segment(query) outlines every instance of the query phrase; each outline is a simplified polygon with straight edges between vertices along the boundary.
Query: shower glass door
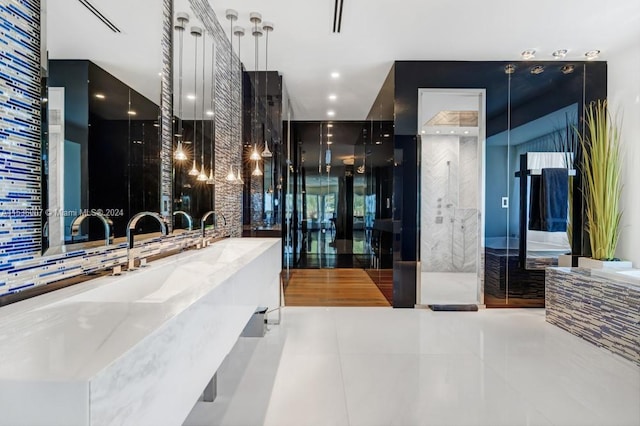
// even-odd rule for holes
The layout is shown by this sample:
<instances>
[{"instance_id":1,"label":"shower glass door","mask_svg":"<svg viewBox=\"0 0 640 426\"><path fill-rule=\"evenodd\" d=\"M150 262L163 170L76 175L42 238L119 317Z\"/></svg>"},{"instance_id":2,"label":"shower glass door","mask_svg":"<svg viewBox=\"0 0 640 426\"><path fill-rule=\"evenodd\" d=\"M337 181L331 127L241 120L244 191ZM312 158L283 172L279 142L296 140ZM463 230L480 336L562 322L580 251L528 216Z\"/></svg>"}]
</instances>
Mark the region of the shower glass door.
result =
<instances>
[{"instance_id":1,"label":"shower glass door","mask_svg":"<svg viewBox=\"0 0 640 426\"><path fill-rule=\"evenodd\" d=\"M483 181L485 132L484 117L484 89L421 89L419 93L419 121L418 126L421 141L420 204L420 276L418 292L419 303L424 305L441 304L482 304L479 281L481 266L481 250L484 226L483 221L484 194Z\"/></svg>"}]
</instances>

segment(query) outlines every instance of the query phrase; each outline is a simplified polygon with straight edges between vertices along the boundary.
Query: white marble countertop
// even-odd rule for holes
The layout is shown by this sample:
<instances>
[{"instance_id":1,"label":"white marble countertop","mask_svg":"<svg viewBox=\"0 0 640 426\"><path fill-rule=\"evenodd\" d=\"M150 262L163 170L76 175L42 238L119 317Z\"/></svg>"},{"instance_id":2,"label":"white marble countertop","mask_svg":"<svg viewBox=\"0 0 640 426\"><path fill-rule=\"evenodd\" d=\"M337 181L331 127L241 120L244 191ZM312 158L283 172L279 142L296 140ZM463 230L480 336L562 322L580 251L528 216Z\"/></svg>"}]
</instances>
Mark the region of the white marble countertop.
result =
<instances>
[{"instance_id":1,"label":"white marble countertop","mask_svg":"<svg viewBox=\"0 0 640 426\"><path fill-rule=\"evenodd\" d=\"M103 277L0 308L0 391L11 392L11 383L61 382L66 383L92 383L93 378L105 376L104 372L130 358L132 353L146 346L157 348L159 338L177 340L175 334L162 335L171 327L199 327L190 319L188 324L182 324L184 318L195 318L194 311L203 318L200 312L211 312L210 317L219 324L221 331L206 330L208 334L224 332L227 318L246 322L260 301L254 293L262 290L250 281L259 281L260 271L248 271L255 278L249 279L244 275L235 282L234 277L247 265L269 250L270 263L274 263L272 257L279 257L279 238L239 238L219 241L204 249L189 251L153 262L144 268L127 272L120 276ZM279 269L280 265L273 265L269 280ZM165 346L174 350L172 342L167 341ZM226 342L233 336L225 336Z\"/></svg>"}]
</instances>

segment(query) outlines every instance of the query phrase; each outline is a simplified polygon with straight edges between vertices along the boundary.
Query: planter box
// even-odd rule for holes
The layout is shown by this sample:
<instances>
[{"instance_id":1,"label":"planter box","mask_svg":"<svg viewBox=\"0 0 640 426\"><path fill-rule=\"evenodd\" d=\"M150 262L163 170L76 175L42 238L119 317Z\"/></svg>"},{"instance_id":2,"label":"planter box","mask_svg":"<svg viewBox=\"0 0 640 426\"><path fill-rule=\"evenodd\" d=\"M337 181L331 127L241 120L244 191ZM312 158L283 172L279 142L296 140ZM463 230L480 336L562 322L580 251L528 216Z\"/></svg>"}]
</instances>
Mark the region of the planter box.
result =
<instances>
[{"instance_id":1,"label":"planter box","mask_svg":"<svg viewBox=\"0 0 640 426\"><path fill-rule=\"evenodd\" d=\"M603 261L590 258L586 257L580 257L578 260L578 266L583 268L596 269L632 269L632 262L628 261Z\"/></svg>"},{"instance_id":2,"label":"planter box","mask_svg":"<svg viewBox=\"0 0 640 426\"><path fill-rule=\"evenodd\" d=\"M561 267L578 267L578 259L582 256L576 255L572 255L568 254L570 255L559 255L558 258L558 266Z\"/></svg>"}]
</instances>

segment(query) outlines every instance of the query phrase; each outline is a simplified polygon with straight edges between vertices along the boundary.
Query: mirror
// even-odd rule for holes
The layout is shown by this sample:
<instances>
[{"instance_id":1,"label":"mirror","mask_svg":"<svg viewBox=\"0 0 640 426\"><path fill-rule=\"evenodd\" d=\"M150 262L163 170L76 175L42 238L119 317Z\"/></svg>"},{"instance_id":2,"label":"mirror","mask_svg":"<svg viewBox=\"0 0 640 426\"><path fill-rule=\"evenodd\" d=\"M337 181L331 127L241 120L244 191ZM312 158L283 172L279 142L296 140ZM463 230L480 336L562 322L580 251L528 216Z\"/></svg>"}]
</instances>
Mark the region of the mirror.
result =
<instances>
[{"instance_id":1,"label":"mirror","mask_svg":"<svg viewBox=\"0 0 640 426\"><path fill-rule=\"evenodd\" d=\"M544 268L556 265L561 255L571 255L582 226L581 218L573 215L578 186L575 160L579 154L574 129L578 125L584 99L585 76L583 65L562 62L531 62L506 64L504 78L507 84L505 97L507 108L506 129L491 135L487 141L487 217L501 218L487 223L485 289L485 302L487 306L544 306ZM545 186L542 174L556 173L558 177L551 186ZM505 204L504 213L499 212L501 202ZM549 210L549 205L556 205L555 210Z\"/></svg>"},{"instance_id":2,"label":"mirror","mask_svg":"<svg viewBox=\"0 0 640 426\"><path fill-rule=\"evenodd\" d=\"M45 80L48 87L48 113L43 127L47 133L49 143L43 144L43 204L45 213L43 234L48 253L52 253L109 244L125 243L127 222L134 214L145 210L160 211L160 148L159 121L162 11L158 1L144 0L133 3L117 0L90 7L81 2L65 0L47 4L46 29L42 38L46 41L48 61L45 68ZM146 233L158 230L158 224L146 219L139 222L135 233Z\"/></svg>"}]
</instances>

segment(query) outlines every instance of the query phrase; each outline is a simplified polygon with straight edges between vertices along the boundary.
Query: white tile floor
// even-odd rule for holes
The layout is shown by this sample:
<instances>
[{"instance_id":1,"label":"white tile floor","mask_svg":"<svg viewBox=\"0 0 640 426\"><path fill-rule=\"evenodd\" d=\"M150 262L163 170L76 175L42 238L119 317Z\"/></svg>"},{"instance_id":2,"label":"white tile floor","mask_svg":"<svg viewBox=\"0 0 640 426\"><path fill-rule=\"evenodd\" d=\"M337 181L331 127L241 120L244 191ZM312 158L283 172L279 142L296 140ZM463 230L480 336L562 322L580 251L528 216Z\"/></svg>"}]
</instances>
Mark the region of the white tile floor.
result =
<instances>
[{"instance_id":1,"label":"white tile floor","mask_svg":"<svg viewBox=\"0 0 640 426\"><path fill-rule=\"evenodd\" d=\"M219 371L217 400L213 403L197 403L185 425L287 426L342 425L465 425L510 426L522 425L613 426L640 426L640 368L545 322L543 310L482 310L478 312L435 312L420 309L406 310L383 308L284 308L281 326L271 326L265 338L241 338Z\"/></svg>"},{"instance_id":2,"label":"white tile floor","mask_svg":"<svg viewBox=\"0 0 640 426\"><path fill-rule=\"evenodd\" d=\"M429 272L421 272L420 277L420 304L424 305L443 304L474 304L478 303L478 278L476 273Z\"/></svg>"}]
</instances>

